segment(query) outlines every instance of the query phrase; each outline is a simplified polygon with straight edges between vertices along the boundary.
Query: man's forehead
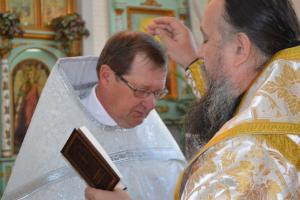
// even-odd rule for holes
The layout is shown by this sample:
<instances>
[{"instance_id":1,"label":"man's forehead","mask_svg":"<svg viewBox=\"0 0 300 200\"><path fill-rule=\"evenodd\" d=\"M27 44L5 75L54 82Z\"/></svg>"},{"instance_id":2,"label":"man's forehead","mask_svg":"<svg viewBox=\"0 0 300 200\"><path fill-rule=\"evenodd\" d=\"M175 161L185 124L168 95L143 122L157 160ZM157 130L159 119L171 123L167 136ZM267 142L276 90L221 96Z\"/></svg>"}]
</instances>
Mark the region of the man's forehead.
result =
<instances>
[{"instance_id":1,"label":"man's forehead","mask_svg":"<svg viewBox=\"0 0 300 200\"><path fill-rule=\"evenodd\" d=\"M159 65L153 60L150 59L147 55L143 53L139 53L138 55L137 53L133 60L131 64L130 71L129 69L128 73L142 71L153 71L158 70L165 71L164 67Z\"/></svg>"},{"instance_id":2,"label":"man's forehead","mask_svg":"<svg viewBox=\"0 0 300 200\"><path fill-rule=\"evenodd\" d=\"M165 88L166 78L166 76L163 76L161 77L149 74L145 75L143 76L145 77L137 76L132 76L130 80L131 80L133 84L135 84L134 86L140 89L153 90L160 90L164 88Z\"/></svg>"}]
</instances>

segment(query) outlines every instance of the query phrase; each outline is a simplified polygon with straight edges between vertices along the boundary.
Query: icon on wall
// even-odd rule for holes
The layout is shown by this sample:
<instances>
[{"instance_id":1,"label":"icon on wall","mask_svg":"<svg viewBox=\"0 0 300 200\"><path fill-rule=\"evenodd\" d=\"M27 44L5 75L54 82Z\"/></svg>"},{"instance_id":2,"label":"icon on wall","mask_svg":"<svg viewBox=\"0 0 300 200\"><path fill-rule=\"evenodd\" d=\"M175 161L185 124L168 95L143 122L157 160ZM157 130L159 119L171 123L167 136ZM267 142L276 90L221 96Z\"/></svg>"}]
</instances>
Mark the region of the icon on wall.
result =
<instances>
[{"instance_id":1,"label":"icon on wall","mask_svg":"<svg viewBox=\"0 0 300 200\"><path fill-rule=\"evenodd\" d=\"M13 119L14 141L14 153L17 153L21 145L24 138L32 117L40 95L43 88L45 84L49 74L49 69L45 64L40 61L31 59L28 59L23 61L18 64L13 71L12 75L13 101Z\"/></svg>"}]
</instances>

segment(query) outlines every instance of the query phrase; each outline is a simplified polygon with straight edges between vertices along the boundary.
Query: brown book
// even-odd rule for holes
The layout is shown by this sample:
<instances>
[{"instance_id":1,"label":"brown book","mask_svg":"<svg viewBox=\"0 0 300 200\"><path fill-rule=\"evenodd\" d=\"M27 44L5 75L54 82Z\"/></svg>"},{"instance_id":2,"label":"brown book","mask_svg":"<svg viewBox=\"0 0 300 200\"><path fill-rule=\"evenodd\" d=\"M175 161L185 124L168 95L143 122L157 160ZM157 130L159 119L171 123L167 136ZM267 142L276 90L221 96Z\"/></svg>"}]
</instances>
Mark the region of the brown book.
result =
<instances>
[{"instance_id":1,"label":"brown book","mask_svg":"<svg viewBox=\"0 0 300 200\"><path fill-rule=\"evenodd\" d=\"M64 156L69 162L76 170L86 182L86 183L92 187L105 190L112 190L116 187L123 189L125 189L120 180L120 173L103 148L85 126L80 128L74 129L71 135L68 139L61 152Z\"/></svg>"}]
</instances>

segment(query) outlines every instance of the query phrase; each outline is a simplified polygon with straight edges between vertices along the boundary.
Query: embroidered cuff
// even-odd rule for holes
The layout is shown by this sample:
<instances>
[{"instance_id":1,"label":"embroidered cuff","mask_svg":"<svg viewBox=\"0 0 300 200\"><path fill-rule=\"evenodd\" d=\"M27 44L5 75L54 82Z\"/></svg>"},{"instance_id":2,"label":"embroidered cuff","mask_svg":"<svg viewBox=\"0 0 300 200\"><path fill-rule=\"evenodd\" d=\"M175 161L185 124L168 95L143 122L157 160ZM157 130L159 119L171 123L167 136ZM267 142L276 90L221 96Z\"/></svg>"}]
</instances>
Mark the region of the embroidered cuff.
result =
<instances>
[{"instance_id":1,"label":"embroidered cuff","mask_svg":"<svg viewBox=\"0 0 300 200\"><path fill-rule=\"evenodd\" d=\"M188 71L191 65L192 65L200 59L198 58L197 58L191 62L185 69L185 71Z\"/></svg>"}]
</instances>

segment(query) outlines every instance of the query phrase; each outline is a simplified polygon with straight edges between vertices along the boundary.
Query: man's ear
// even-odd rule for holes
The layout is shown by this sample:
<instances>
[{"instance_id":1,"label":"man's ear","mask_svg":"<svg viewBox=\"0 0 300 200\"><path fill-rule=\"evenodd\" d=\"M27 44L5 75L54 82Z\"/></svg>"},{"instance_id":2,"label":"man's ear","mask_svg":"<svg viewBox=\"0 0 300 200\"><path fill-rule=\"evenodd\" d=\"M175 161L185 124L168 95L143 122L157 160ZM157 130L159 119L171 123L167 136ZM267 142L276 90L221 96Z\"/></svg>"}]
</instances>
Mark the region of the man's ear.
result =
<instances>
[{"instance_id":1,"label":"man's ear","mask_svg":"<svg viewBox=\"0 0 300 200\"><path fill-rule=\"evenodd\" d=\"M247 62L250 57L251 52L251 48L252 44L250 38L244 33L238 32L240 33L237 33L236 37L234 42L236 43L235 48L235 59L234 66L240 66L246 62Z\"/></svg>"},{"instance_id":2,"label":"man's ear","mask_svg":"<svg viewBox=\"0 0 300 200\"><path fill-rule=\"evenodd\" d=\"M113 76L113 72L109 66L110 65L104 64L102 65L101 66L101 67L98 73L100 74L98 74L99 76L99 80L101 84L108 84Z\"/></svg>"}]
</instances>

